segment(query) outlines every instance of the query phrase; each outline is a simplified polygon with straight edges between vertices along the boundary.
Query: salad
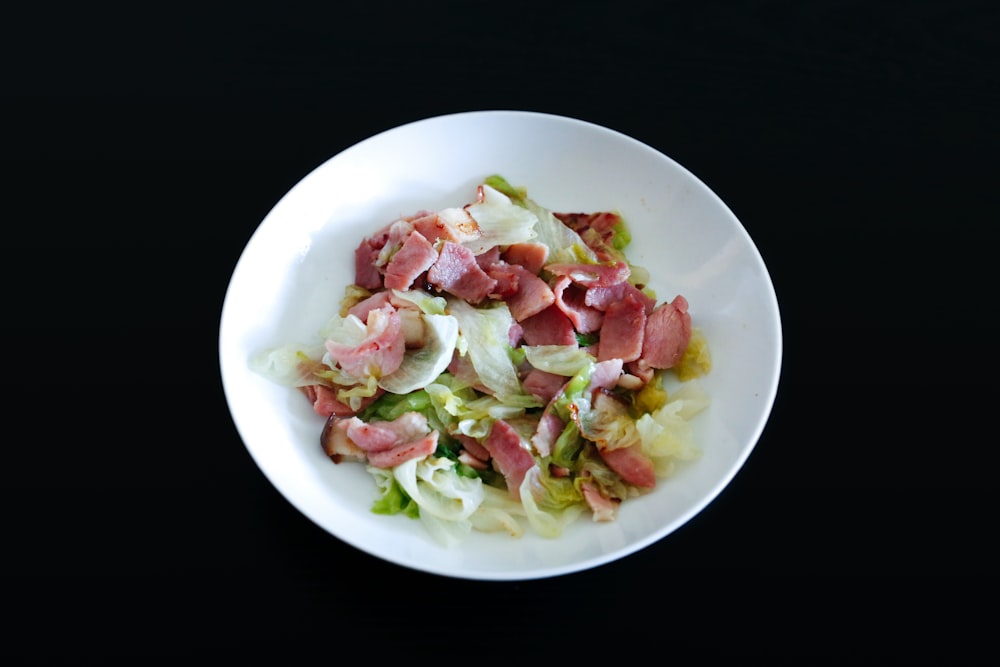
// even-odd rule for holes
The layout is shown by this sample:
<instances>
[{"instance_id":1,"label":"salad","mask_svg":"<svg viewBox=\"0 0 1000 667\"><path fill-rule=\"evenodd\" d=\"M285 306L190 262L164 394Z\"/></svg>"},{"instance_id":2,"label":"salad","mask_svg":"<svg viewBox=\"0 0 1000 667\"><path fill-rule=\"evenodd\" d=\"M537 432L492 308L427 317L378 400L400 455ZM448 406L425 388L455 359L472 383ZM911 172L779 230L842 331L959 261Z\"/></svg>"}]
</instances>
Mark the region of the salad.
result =
<instances>
[{"instance_id":1,"label":"salad","mask_svg":"<svg viewBox=\"0 0 1000 667\"><path fill-rule=\"evenodd\" d=\"M527 528L552 539L582 515L598 522L614 521L622 502L650 492L681 463L700 456L690 420L710 404L697 380L712 368L708 342L693 322L687 301L680 293L662 301L648 286L648 271L629 262L625 252L631 240L626 220L616 211L560 213L546 209L499 175L482 180L471 202L435 211L423 210L388 223L362 239L354 252L355 281L345 287L340 307L312 341L264 349L249 362L255 373L300 392L324 421L317 441L333 464L362 464L374 480L372 512L416 518L442 544L454 545L473 530L522 536Z\"/></svg>"}]
</instances>

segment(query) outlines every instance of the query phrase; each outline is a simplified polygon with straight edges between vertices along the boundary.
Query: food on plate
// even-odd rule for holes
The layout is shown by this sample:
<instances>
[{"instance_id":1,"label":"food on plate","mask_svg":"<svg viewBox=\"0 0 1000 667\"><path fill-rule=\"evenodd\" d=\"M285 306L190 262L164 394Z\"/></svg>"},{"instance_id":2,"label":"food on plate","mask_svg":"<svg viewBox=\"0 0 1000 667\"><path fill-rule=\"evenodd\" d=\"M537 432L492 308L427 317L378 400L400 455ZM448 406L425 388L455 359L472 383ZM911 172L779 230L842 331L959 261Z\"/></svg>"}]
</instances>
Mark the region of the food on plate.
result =
<instances>
[{"instance_id":1,"label":"food on plate","mask_svg":"<svg viewBox=\"0 0 1000 667\"><path fill-rule=\"evenodd\" d=\"M648 271L629 262L625 252L631 239L625 219L617 211L562 212L549 211L498 174L481 181L470 203L434 211L425 210L388 222L361 239L354 252L354 283L345 286L341 305L311 343L285 345L261 351L250 363L259 375L301 392L323 422L317 433L319 445L334 464L362 464L375 481L373 512L416 517L442 544L454 544L474 530L522 536L527 525L543 537L557 537L572 522L587 514L596 522L614 521L623 502L650 492L681 463L701 455L690 420L710 404L697 379L711 370L710 345L692 318L690 303L679 293L661 301L648 285Z\"/></svg>"}]
</instances>

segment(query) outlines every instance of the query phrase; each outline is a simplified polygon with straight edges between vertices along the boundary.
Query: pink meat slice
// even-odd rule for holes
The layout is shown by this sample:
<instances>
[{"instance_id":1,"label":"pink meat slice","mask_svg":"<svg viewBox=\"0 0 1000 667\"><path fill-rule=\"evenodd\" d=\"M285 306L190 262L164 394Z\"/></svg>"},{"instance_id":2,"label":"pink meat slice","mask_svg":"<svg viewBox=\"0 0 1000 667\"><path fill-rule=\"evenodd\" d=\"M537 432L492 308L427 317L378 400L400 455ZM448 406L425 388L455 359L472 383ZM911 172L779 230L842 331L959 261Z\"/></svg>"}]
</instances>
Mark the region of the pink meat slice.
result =
<instances>
[{"instance_id":1,"label":"pink meat slice","mask_svg":"<svg viewBox=\"0 0 1000 667\"><path fill-rule=\"evenodd\" d=\"M622 282L611 286L592 286L586 289L584 303L603 312L611 304L623 300L626 295L630 295L642 302L648 316L656 305L655 300L630 283Z\"/></svg>"},{"instance_id":2,"label":"pink meat slice","mask_svg":"<svg viewBox=\"0 0 1000 667\"><path fill-rule=\"evenodd\" d=\"M438 258L438 253L430 242L423 235L416 231L412 231L406 238L399 250L394 254L385 268L384 285L387 289L405 290L410 288L418 276L429 269Z\"/></svg>"},{"instance_id":3,"label":"pink meat slice","mask_svg":"<svg viewBox=\"0 0 1000 667\"><path fill-rule=\"evenodd\" d=\"M364 238L355 250L355 284L370 290L376 290L383 286L382 276L375 263L386 239L382 238L380 243L371 238Z\"/></svg>"},{"instance_id":4,"label":"pink meat slice","mask_svg":"<svg viewBox=\"0 0 1000 667\"><path fill-rule=\"evenodd\" d=\"M528 345L571 345L576 344L576 337L572 322L557 306L552 305L536 314L521 321L523 342Z\"/></svg>"},{"instance_id":5,"label":"pink meat slice","mask_svg":"<svg viewBox=\"0 0 1000 667\"><path fill-rule=\"evenodd\" d=\"M646 488L653 488L656 484L655 470L652 460L642 452L641 444L637 443L626 447L612 450L608 449L599 449L600 454L605 463L625 481L636 486Z\"/></svg>"},{"instance_id":6,"label":"pink meat slice","mask_svg":"<svg viewBox=\"0 0 1000 667\"><path fill-rule=\"evenodd\" d=\"M366 454L368 462L375 467L390 468L414 458L422 457L433 453L437 449L438 432L429 428L426 417L419 412L408 412L391 421L375 420L366 423L356 416L338 421L335 426L343 431L351 443Z\"/></svg>"},{"instance_id":7,"label":"pink meat slice","mask_svg":"<svg viewBox=\"0 0 1000 667\"><path fill-rule=\"evenodd\" d=\"M626 296L625 300L611 304L605 312L605 318L600 331L600 341L598 347L598 360L620 359L624 362L634 361L642 355L646 320L644 305L631 296Z\"/></svg>"},{"instance_id":8,"label":"pink meat slice","mask_svg":"<svg viewBox=\"0 0 1000 667\"><path fill-rule=\"evenodd\" d=\"M347 404L337 399L337 390L323 385L308 385L300 388L302 392L312 404L314 412L320 416L327 417L332 415L341 416L352 416L357 412ZM359 410L363 409L383 394L384 390L378 389L373 397L362 398Z\"/></svg>"},{"instance_id":9,"label":"pink meat slice","mask_svg":"<svg viewBox=\"0 0 1000 667\"><path fill-rule=\"evenodd\" d=\"M617 384L623 368L623 361L619 358L606 359L595 364L590 376L589 389L593 390L600 389L613 389Z\"/></svg>"},{"instance_id":10,"label":"pink meat slice","mask_svg":"<svg viewBox=\"0 0 1000 667\"><path fill-rule=\"evenodd\" d=\"M388 304L368 312L366 337L359 345L353 346L329 340L325 341L325 347L331 358L345 371L356 377L366 376L370 366L374 366L384 375L394 372L401 365L405 351L405 337L400 316L394 307Z\"/></svg>"},{"instance_id":11,"label":"pink meat slice","mask_svg":"<svg viewBox=\"0 0 1000 667\"><path fill-rule=\"evenodd\" d=\"M517 283L516 292L504 299L514 319L520 322L543 311L555 302L555 295L547 283L539 277L521 266L511 264L508 270L516 277Z\"/></svg>"},{"instance_id":12,"label":"pink meat slice","mask_svg":"<svg viewBox=\"0 0 1000 667\"><path fill-rule=\"evenodd\" d=\"M489 263L480 262L480 264L491 278L497 281L491 296L495 298L506 300L513 296L517 293L519 286L519 273L514 270L513 266L501 260L497 260Z\"/></svg>"},{"instance_id":13,"label":"pink meat slice","mask_svg":"<svg viewBox=\"0 0 1000 667\"><path fill-rule=\"evenodd\" d=\"M437 447L438 431L432 431L424 437L414 441L404 443L387 450L368 454L368 461L372 466L380 468L391 468L412 459L427 456L435 452Z\"/></svg>"},{"instance_id":14,"label":"pink meat slice","mask_svg":"<svg viewBox=\"0 0 1000 667\"><path fill-rule=\"evenodd\" d=\"M563 431L566 424L555 411L551 402L546 407L536 427L536 430L531 439L531 443L541 457L551 456L556 441Z\"/></svg>"},{"instance_id":15,"label":"pink meat slice","mask_svg":"<svg viewBox=\"0 0 1000 667\"><path fill-rule=\"evenodd\" d=\"M490 452L476 439L461 433L456 433L452 436L460 442L464 450L477 459L483 462L489 461L491 457Z\"/></svg>"},{"instance_id":16,"label":"pink meat slice","mask_svg":"<svg viewBox=\"0 0 1000 667\"><path fill-rule=\"evenodd\" d=\"M543 267L549 253L549 249L547 245L539 243L526 242L512 244L501 254L501 258L509 264L518 265L535 275L538 275Z\"/></svg>"},{"instance_id":17,"label":"pink meat slice","mask_svg":"<svg viewBox=\"0 0 1000 667\"><path fill-rule=\"evenodd\" d=\"M679 362L687 348L691 337L691 318L688 312L688 303L683 296L677 295L672 302L662 304L654 310L645 323L645 337L642 354L639 363L640 367L663 369L671 368Z\"/></svg>"},{"instance_id":18,"label":"pink meat slice","mask_svg":"<svg viewBox=\"0 0 1000 667\"><path fill-rule=\"evenodd\" d=\"M384 451L398 445L421 438L430 431L425 415L415 411L405 413L392 421L380 420L374 420L366 423L357 417L343 420L341 427L345 429L349 438L362 449L368 452Z\"/></svg>"},{"instance_id":19,"label":"pink meat slice","mask_svg":"<svg viewBox=\"0 0 1000 667\"><path fill-rule=\"evenodd\" d=\"M451 228L440 218L436 212L426 211L419 211L410 219L415 229L433 245L439 238L443 238L447 240L456 240L455 236Z\"/></svg>"},{"instance_id":20,"label":"pink meat slice","mask_svg":"<svg viewBox=\"0 0 1000 667\"><path fill-rule=\"evenodd\" d=\"M505 421L501 419L496 419L493 424L489 434L482 443L491 454L500 472L505 478L510 495L516 500L520 500L520 487L528 471L536 465L535 459L528 450L524 447L517 431Z\"/></svg>"},{"instance_id":21,"label":"pink meat slice","mask_svg":"<svg viewBox=\"0 0 1000 667\"><path fill-rule=\"evenodd\" d=\"M588 506L592 512L592 517L595 522L613 521L617 515L617 511L620 501L611 499L606 497L601 493L596 484L590 481L585 481L580 484L580 489Z\"/></svg>"},{"instance_id":22,"label":"pink meat slice","mask_svg":"<svg viewBox=\"0 0 1000 667\"><path fill-rule=\"evenodd\" d=\"M538 369L532 367L522 380L522 385L525 391L537 397L547 404L551 399L557 395L567 381L566 377Z\"/></svg>"},{"instance_id":23,"label":"pink meat slice","mask_svg":"<svg viewBox=\"0 0 1000 667\"><path fill-rule=\"evenodd\" d=\"M557 263L549 264L544 268L554 275L559 276L564 275L569 277L575 282L587 286L610 286L626 281L630 275L630 269L627 263L619 261L596 264L589 264Z\"/></svg>"},{"instance_id":24,"label":"pink meat slice","mask_svg":"<svg viewBox=\"0 0 1000 667\"><path fill-rule=\"evenodd\" d=\"M450 241L444 241L438 257L428 271L427 280L431 285L474 304L481 302L496 286L497 281L489 276L479 265L472 251L466 247Z\"/></svg>"},{"instance_id":25,"label":"pink meat slice","mask_svg":"<svg viewBox=\"0 0 1000 667\"><path fill-rule=\"evenodd\" d=\"M588 333L600 330L605 316L603 311L586 304L585 299L588 292L577 285L573 284L571 279L567 276L559 276L551 287L555 297L555 303L559 308L572 322L577 332Z\"/></svg>"},{"instance_id":26,"label":"pink meat slice","mask_svg":"<svg viewBox=\"0 0 1000 667\"><path fill-rule=\"evenodd\" d=\"M389 303L390 296L390 292L386 290L380 290L359 302L353 306L348 310L348 314L353 315L363 322L366 322L368 315L371 311L382 307Z\"/></svg>"}]
</instances>

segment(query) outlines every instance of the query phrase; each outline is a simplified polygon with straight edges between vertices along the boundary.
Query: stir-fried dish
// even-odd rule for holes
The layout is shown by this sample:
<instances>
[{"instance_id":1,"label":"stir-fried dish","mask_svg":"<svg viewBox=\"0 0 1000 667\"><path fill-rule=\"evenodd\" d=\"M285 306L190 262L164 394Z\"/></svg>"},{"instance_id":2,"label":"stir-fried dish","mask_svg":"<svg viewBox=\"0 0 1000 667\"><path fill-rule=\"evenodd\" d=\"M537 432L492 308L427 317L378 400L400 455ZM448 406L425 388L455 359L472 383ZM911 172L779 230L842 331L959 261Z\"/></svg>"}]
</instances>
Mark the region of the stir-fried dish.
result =
<instances>
[{"instance_id":1,"label":"stir-fried dish","mask_svg":"<svg viewBox=\"0 0 1000 667\"><path fill-rule=\"evenodd\" d=\"M452 545L473 530L523 535L526 525L544 537L555 537L582 515L599 522L615 520L621 502L650 492L681 463L701 455L690 420L710 404L697 379L711 369L710 349L680 293L661 301L648 286L648 271L630 263L625 253L631 239L626 220L616 211L554 213L497 175L480 183L470 203L434 211L426 209L387 223L362 239L354 251L355 281L345 287L340 307L310 344L290 344L263 351L250 362L257 373L300 392L325 423L317 431L318 444L334 464L362 464L374 479L373 512L418 518L438 541Z\"/></svg>"}]
</instances>

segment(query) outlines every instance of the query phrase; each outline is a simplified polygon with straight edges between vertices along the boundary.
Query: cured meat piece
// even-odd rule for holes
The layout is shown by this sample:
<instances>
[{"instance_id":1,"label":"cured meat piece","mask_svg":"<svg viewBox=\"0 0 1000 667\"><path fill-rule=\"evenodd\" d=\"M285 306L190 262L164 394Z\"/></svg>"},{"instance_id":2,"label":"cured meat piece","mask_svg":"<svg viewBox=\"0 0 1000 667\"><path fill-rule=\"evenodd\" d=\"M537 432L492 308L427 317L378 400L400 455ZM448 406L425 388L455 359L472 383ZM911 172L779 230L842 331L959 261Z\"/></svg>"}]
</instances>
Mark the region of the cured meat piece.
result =
<instances>
[{"instance_id":1,"label":"cured meat piece","mask_svg":"<svg viewBox=\"0 0 1000 667\"><path fill-rule=\"evenodd\" d=\"M368 313L365 338L357 345L350 345L332 340L325 340L325 347L330 356L343 370L357 378L365 377L374 370L384 377L398 369L402 362L405 351L405 336L403 331L401 318L395 308L387 304Z\"/></svg>"},{"instance_id":2,"label":"cured meat piece","mask_svg":"<svg viewBox=\"0 0 1000 667\"><path fill-rule=\"evenodd\" d=\"M516 292L504 299L514 319L519 322L539 313L547 308L555 302L555 295L547 283L536 275L517 265L509 265L509 270L516 276L517 284Z\"/></svg>"},{"instance_id":3,"label":"cured meat piece","mask_svg":"<svg viewBox=\"0 0 1000 667\"><path fill-rule=\"evenodd\" d=\"M640 368L670 369L681 359L690 341L691 335L691 318L688 312L688 303L683 296L677 295L672 302L662 304L654 310L647 320L645 326L645 337L642 354L639 363Z\"/></svg>"},{"instance_id":4,"label":"cured meat piece","mask_svg":"<svg viewBox=\"0 0 1000 667\"><path fill-rule=\"evenodd\" d=\"M591 510L593 520L597 522L614 521L617 515L617 510L620 504L620 500L607 498L600 492L596 484L589 480L581 483L580 488L585 501Z\"/></svg>"},{"instance_id":5,"label":"cured meat piece","mask_svg":"<svg viewBox=\"0 0 1000 667\"><path fill-rule=\"evenodd\" d=\"M482 443L490 453L497 466L499 471L505 478L510 495L516 500L520 500L520 487L528 470L536 465L535 459L522 443L520 436L516 430L504 420L498 419L493 422L490 433Z\"/></svg>"},{"instance_id":6,"label":"cured meat piece","mask_svg":"<svg viewBox=\"0 0 1000 667\"><path fill-rule=\"evenodd\" d=\"M572 322L557 306L552 305L537 314L527 318L521 322L523 340L526 345L571 345L576 344L576 337Z\"/></svg>"},{"instance_id":7,"label":"cured meat piece","mask_svg":"<svg viewBox=\"0 0 1000 667\"><path fill-rule=\"evenodd\" d=\"M623 300L626 295L630 295L643 303L647 316L651 313L656 304L655 300L630 283L622 282L611 286L592 286L586 289L584 303L603 312L611 304Z\"/></svg>"},{"instance_id":8,"label":"cured meat piece","mask_svg":"<svg viewBox=\"0 0 1000 667\"><path fill-rule=\"evenodd\" d=\"M490 452L476 439L461 433L456 433L452 436L461 443L463 449L473 457L483 462L489 461L491 457Z\"/></svg>"},{"instance_id":9,"label":"cured meat piece","mask_svg":"<svg viewBox=\"0 0 1000 667\"><path fill-rule=\"evenodd\" d=\"M546 457L551 455L556 441L563 431L566 423L561 419L553 408L551 402L544 411L537 425L536 430L531 439L531 443L539 455L539 456Z\"/></svg>"},{"instance_id":10,"label":"cured meat piece","mask_svg":"<svg viewBox=\"0 0 1000 667\"><path fill-rule=\"evenodd\" d=\"M384 238L381 243L377 243L373 238L364 238L355 251L355 284L370 290L376 290L381 288L383 284L382 276L376 265L376 261L384 244Z\"/></svg>"},{"instance_id":11,"label":"cured meat piece","mask_svg":"<svg viewBox=\"0 0 1000 667\"><path fill-rule=\"evenodd\" d=\"M430 455L437 449L438 431L432 431L419 440L404 443L387 450L367 454L369 465L380 468L391 468L412 459Z\"/></svg>"},{"instance_id":12,"label":"cured meat piece","mask_svg":"<svg viewBox=\"0 0 1000 667\"><path fill-rule=\"evenodd\" d=\"M387 289L407 290L422 273L430 268L438 258L438 253L433 246L423 235L416 231L412 231L403 243L399 250L392 256L385 268L384 285Z\"/></svg>"},{"instance_id":13,"label":"cured meat piece","mask_svg":"<svg viewBox=\"0 0 1000 667\"><path fill-rule=\"evenodd\" d=\"M620 359L624 362L634 361L642 355L646 320L644 305L629 295L622 301L611 304L608 308L600 332L600 341L598 347L598 360Z\"/></svg>"},{"instance_id":14,"label":"cured meat piece","mask_svg":"<svg viewBox=\"0 0 1000 667\"><path fill-rule=\"evenodd\" d=\"M444 241L438 257L427 273L427 282L438 289L463 299L472 304L478 304L493 290L497 282L481 268L471 250L465 247L450 241Z\"/></svg>"},{"instance_id":15,"label":"cured meat piece","mask_svg":"<svg viewBox=\"0 0 1000 667\"><path fill-rule=\"evenodd\" d=\"M510 244L500 257L509 264L522 266L525 269L535 275L539 274L549 254L549 249L547 245L540 243L526 242Z\"/></svg>"},{"instance_id":16,"label":"cured meat piece","mask_svg":"<svg viewBox=\"0 0 1000 667\"><path fill-rule=\"evenodd\" d=\"M617 384L623 368L623 362L619 357L601 361L596 363L590 377L588 388L591 390L602 389L613 389Z\"/></svg>"},{"instance_id":17,"label":"cured meat piece","mask_svg":"<svg viewBox=\"0 0 1000 667\"><path fill-rule=\"evenodd\" d=\"M573 284L571 279L567 276L560 276L555 282L552 288L555 298L555 303L559 308L572 322L577 332L588 333L600 330L605 316L603 311L585 304L585 300L588 290L583 290L580 286Z\"/></svg>"},{"instance_id":18,"label":"cured meat piece","mask_svg":"<svg viewBox=\"0 0 1000 667\"><path fill-rule=\"evenodd\" d=\"M391 421L374 420L367 423L356 417L344 420L342 427L354 443L367 452L373 452L386 450L400 444L418 439L426 435L430 431L427 420L423 414L414 411L405 413Z\"/></svg>"},{"instance_id":19,"label":"cured meat piece","mask_svg":"<svg viewBox=\"0 0 1000 667\"><path fill-rule=\"evenodd\" d=\"M563 275L568 276L575 282L587 286L610 286L626 281L631 274L630 268L626 262L613 262L598 264L579 264L557 263L547 265L545 269L554 275L559 276Z\"/></svg>"},{"instance_id":20,"label":"cured meat piece","mask_svg":"<svg viewBox=\"0 0 1000 667\"><path fill-rule=\"evenodd\" d=\"M338 416L352 416L369 405L385 392L381 388L377 389L375 395L361 399L360 408L356 411L347 404L337 399L337 390L324 385L309 385L300 388L313 406L315 413L323 417Z\"/></svg>"},{"instance_id":21,"label":"cured meat piece","mask_svg":"<svg viewBox=\"0 0 1000 667\"><path fill-rule=\"evenodd\" d=\"M439 433L429 428L426 417L419 412L408 412L391 421L372 421L367 423L356 417L330 419L324 429L322 443L325 451L331 458L347 456L357 457L363 455L370 465L381 468L391 468L408 460L433 454L437 447Z\"/></svg>"},{"instance_id":22,"label":"cured meat piece","mask_svg":"<svg viewBox=\"0 0 1000 667\"><path fill-rule=\"evenodd\" d=\"M529 393L536 396L541 400L547 404L554 396L556 396L568 379L563 376L533 368L522 378L522 387Z\"/></svg>"},{"instance_id":23,"label":"cured meat piece","mask_svg":"<svg viewBox=\"0 0 1000 667\"><path fill-rule=\"evenodd\" d=\"M636 486L646 488L654 488L656 484L655 470L652 460L642 452L641 444L637 443L626 447L612 450L608 449L599 449L600 455L606 464L625 481Z\"/></svg>"}]
</instances>

